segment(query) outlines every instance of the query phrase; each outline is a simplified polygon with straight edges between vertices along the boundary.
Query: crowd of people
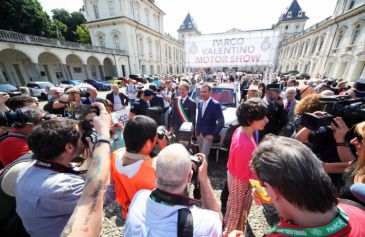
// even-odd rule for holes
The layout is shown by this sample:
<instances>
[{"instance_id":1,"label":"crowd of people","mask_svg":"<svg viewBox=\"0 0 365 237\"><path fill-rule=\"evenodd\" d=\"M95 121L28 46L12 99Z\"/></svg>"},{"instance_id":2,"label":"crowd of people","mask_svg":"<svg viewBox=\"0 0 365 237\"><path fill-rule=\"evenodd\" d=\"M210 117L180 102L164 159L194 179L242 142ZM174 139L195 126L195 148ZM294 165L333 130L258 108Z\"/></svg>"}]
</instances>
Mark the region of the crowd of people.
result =
<instances>
[{"instance_id":1,"label":"crowd of people","mask_svg":"<svg viewBox=\"0 0 365 237\"><path fill-rule=\"evenodd\" d=\"M187 77L169 76L156 78L153 82L144 85L131 79L123 91L118 85L112 85L112 91L102 99L94 87L49 88L47 105L40 109L37 99L27 95L10 97L5 93L0 93L0 161L2 166L0 195L2 206L0 217L0 228L6 236L99 236L103 206L115 200L121 207L125 225L125 236L244 236L252 202L274 205L280 222L267 232L266 236L362 236L365 231L363 224L365 220L365 151L365 79L358 79L354 84L342 80L320 79L299 80L293 76L264 75L239 72L214 72L197 74ZM221 206L214 194L208 174L208 161L211 148L225 124L222 106L211 96L216 83L232 83L241 94L241 100L236 112L237 124L231 124L232 131L228 152L226 185L221 192ZM191 127L188 143L174 143L169 137L183 135L182 127L187 124ZM112 122L112 113L130 108L127 123ZM191 92L199 85L199 101L192 99ZM193 136L196 140L198 152L194 155L190 140ZM194 198L189 196L188 185L195 184Z\"/></svg>"}]
</instances>

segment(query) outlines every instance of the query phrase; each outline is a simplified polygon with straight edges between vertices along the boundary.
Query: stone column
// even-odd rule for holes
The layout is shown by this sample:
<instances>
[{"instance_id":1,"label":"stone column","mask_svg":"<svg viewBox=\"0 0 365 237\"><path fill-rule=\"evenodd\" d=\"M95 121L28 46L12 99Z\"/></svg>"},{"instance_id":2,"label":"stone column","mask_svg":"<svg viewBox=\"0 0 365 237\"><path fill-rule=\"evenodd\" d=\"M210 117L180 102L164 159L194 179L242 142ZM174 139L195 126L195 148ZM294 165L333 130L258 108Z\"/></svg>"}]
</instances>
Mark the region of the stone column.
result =
<instances>
[{"instance_id":1,"label":"stone column","mask_svg":"<svg viewBox=\"0 0 365 237\"><path fill-rule=\"evenodd\" d=\"M61 65L62 67L63 73L64 75L66 80L68 80L72 79L71 76L71 74L70 76L67 68L67 64L63 64Z\"/></svg>"},{"instance_id":2,"label":"stone column","mask_svg":"<svg viewBox=\"0 0 365 237\"><path fill-rule=\"evenodd\" d=\"M86 75L86 79L91 79L88 74L87 67L87 65L86 64L82 65L84 66L85 74Z\"/></svg>"},{"instance_id":3,"label":"stone column","mask_svg":"<svg viewBox=\"0 0 365 237\"><path fill-rule=\"evenodd\" d=\"M105 75L103 65L99 65L100 74L101 78L101 80L104 80L105 76L103 75Z\"/></svg>"}]
</instances>

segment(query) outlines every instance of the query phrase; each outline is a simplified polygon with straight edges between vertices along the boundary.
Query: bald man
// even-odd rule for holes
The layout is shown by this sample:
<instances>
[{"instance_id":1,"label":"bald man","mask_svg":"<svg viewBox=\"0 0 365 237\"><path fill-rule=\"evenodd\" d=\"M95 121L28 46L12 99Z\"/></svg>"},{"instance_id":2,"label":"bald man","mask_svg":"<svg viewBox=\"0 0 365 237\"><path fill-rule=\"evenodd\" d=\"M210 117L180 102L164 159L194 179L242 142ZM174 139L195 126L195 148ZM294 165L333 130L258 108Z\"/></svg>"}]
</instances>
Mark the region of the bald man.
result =
<instances>
[{"instance_id":1,"label":"bald man","mask_svg":"<svg viewBox=\"0 0 365 237\"><path fill-rule=\"evenodd\" d=\"M106 99L107 99L113 103L113 111L117 111L122 109L126 106L128 105L129 99L124 93L120 92L119 87L117 84L113 84L112 87L112 92L108 94L107 93Z\"/></svg>"}]
</instances>

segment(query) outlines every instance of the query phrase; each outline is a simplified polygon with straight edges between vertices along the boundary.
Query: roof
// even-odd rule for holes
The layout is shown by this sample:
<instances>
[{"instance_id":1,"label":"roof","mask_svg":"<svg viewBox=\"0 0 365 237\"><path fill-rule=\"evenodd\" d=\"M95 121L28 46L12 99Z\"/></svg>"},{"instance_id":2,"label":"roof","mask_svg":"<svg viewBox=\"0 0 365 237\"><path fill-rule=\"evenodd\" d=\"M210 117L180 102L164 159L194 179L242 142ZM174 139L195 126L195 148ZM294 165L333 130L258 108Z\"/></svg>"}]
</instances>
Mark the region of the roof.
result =
<instances>
[{"instance_id":1,"label":"roof","mask_svg":"<svg viewBox=\"0 0 365 237\"><path fill-rule=\"evenodd\" d=\"M185 31L194 31L192 30L198 31L197 25L196 24L194 20L191 16L190 13L188 13L185 19L178 30L178 32Z\"/></svg>"},{"instance_id":2,"label":"roof","mask_svg":"<svg viewBox=\"0 0 365 237\"><path fill-rule=\"evenodd\" d=\"M297 0L293 0L293 1L290 6L286 9L282 15L280 16L279 21L284 21L301 20L305 20L309 19L305 14L304 10L303 12ZM291 11L291 15L289 14Z\"/></svg>"}]
</instances>

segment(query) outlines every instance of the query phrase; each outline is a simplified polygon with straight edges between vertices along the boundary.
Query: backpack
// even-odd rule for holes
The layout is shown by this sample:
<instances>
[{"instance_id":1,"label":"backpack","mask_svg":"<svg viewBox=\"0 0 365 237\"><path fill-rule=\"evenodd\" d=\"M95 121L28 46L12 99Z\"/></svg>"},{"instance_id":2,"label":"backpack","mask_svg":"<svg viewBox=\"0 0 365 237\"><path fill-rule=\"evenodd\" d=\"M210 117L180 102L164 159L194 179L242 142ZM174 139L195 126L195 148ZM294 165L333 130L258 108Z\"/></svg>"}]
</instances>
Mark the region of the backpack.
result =
<instances>
[{"instance_id":1,"label":"backpack","mask_svg":"<svg viewBox=\"0 0 365 237\"><path fill-rule=\"evenodd\" d=\"M7 165L0 173L0 201L1 205L0 212L0 233L4 234L4 236L12 236L27 237L29 236L24 227L20 218L16 212L15 187L16 180L19 173L22 170L29 164L34 161L32 152L24 155L16 160Z\"/></svg>"}]
</instances>

